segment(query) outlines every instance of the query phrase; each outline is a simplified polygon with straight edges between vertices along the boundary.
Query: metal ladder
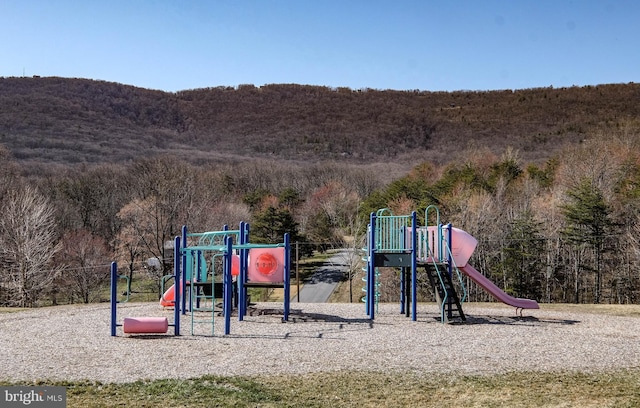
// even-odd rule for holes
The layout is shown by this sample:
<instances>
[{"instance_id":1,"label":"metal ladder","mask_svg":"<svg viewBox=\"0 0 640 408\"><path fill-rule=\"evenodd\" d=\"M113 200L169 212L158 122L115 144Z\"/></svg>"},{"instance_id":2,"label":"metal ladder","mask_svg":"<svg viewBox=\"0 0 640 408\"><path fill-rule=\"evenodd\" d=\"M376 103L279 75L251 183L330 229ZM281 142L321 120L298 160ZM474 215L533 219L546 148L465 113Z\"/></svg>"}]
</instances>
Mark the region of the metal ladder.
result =
<instances>
[{"instance_id":1,"label":"metal ladder","mask_svg":"<svg viewBox=\"0 0 640 408\"><path fill-rule=\"evenodd\" d=\"M448 264L441 264L433 263L425 265L425 270L432 288L441 313L441 321L449 323L456 321L467 321L462 308L461 301L458 295L448 270Z\"/></svg>"}]
</instances>

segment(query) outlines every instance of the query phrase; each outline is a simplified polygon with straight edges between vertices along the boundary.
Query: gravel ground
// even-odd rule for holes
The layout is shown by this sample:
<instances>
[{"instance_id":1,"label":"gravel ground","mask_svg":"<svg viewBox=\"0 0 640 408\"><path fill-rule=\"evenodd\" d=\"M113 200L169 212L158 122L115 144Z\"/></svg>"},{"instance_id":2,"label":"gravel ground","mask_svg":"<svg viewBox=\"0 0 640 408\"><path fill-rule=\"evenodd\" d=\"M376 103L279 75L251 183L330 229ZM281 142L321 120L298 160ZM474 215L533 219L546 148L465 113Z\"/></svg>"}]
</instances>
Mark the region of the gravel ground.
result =
<instances>
[{"instance_id":1,"label":"gravel ground","mask_svg":"<svg viewBox=\"0 0 640 408\"><path fill-rule=\"evenodd\" d=\"M367 320L363 304L331 304L293 303L289 322L281 323L282 304L258 303L242 323L232 318L230 335L223 336L224 318L216 317L215 335L211 337L211 324L195 325L195 335L191 336L191 317L187 315L182 318L182 336L160 335L123 335L119 327L117 337L110 337L110 309L108 304L63 306L0 314L0 380L90 380L104 382L128 382L141 379L188 378L206 375L258 375L291 374L344 370L407 371L421 373L489 374L516 371L592 371L640 367L640 318L558 312L543 309L524 312L526 317L517 317L511 307L465 304L466 324L440 324L435 304L420 304L418 311L418 321L412 321L400 314L396 304L382 304L374 322ZM172 321L172 310L162 310L156 303L120 304L119 316L166 316Z\"/></svg>"}]
</instances>

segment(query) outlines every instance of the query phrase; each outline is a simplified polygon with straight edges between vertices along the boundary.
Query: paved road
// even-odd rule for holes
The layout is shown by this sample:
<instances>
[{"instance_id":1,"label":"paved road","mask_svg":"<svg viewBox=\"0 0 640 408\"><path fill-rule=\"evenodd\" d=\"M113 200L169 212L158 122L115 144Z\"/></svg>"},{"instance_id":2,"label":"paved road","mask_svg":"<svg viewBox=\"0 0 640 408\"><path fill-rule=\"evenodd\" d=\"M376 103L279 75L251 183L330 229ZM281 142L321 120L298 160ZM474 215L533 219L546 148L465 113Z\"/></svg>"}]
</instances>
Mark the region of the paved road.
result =
<instances>
[{"instance_id":1,"label":"paved road","mask_svg":"<svg viewBox=\"0 0 640 408\"><path fill-rule=\"evenodd\" d=\"M346 264L349 250L340 250L328 259L322 267L318 268L310 280L305 282L301 288L299 300L305 303L323 303L327 301L338 284L346 272L348 272L348 265ZM298 301L298 296L294 295L291 301Z\"/></svg>"}]
</instances>

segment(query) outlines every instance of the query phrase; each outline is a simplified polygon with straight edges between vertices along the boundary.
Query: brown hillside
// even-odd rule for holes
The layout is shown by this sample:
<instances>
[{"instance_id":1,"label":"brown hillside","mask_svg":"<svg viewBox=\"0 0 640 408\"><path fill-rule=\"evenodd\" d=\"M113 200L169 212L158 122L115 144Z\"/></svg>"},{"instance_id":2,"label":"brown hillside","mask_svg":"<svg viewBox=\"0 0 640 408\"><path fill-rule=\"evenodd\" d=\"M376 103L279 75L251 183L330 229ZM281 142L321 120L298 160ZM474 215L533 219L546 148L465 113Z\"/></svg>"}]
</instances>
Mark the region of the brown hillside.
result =
<instances>
[{"instance_id":1,"label":"brown hillside","mask_svg":"<svg viewBox=\"0 0 640 408\"><path fill-rule=\"evenodd\" d=\"M34 163L127 162L137 157L168 153L196 162L243 157L263 157L304 161L337 160L356 163L427 160L443 163L470 149L486 146L499 155L508 146L518 149L525 160L534 161L545 159L566 145L576 143L609 127L638 126L640 115L640 85L634 83L565 88L542 88L513 91L459 92L434 92L333 88L290 84L209 88L170 93L99 81L53 78L0 78L0 141L24 164Z\"/></svg>"}]
</instances>

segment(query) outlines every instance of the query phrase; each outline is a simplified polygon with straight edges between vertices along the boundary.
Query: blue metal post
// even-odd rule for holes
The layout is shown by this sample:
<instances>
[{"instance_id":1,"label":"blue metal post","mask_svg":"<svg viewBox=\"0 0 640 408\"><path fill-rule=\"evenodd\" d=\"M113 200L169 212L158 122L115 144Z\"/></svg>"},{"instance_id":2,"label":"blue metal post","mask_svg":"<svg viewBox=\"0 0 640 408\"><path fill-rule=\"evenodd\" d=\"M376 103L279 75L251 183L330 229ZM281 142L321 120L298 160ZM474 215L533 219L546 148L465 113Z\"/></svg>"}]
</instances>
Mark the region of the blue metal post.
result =
<instances>
[{"instance_id":1,"label":"blue metal post","mask_svg":"<svg viewBox=\"0 0 640 408\"><path fill-rule=\"evenodd\" d=\"M450 222L447 226L447 245L448 249L447 252L448 272L450 279L453 277L453 270L452 247L452 225ZM447 309L448 318L451 319L452 317L453 302L450 296L448 296Z\"/></svg>"},{"instance_id":2,"label":"blue metal post","mask_svg":"<svg viewBox=\"0 0 640 408\"><path fill-rule=\"evenodd\" d=\"M244 271L243 278L243 284L246 284L248 281L248 274L249 262L248 264L249 249L243 249L241 257L241 271ZM244 236L243 241L244 244L249 244L250 224L248 223L244 223L244 231L240 233ZM247 288L245 285L243 288L243 309L245 316L247 312L248 294Z\"/></svg>"},{"instance_id":3,"label":"blue metal post","mask_svg":"<svg viewBox=\"0 0 640 408\"><path fill-rule=\"evenodd\" d=\"M247 291L245 284L247 281L247 260L248 250L241 247L239 255L240 259L239 266L239 274L236 279L237 279L238 312L238 320L242 322L247 310ZM248 233L244 232L246 228L248 232L248 225L244 221L239 224L240 233L239 234L239 243L241 246L247 243L248 239Z\"/></svg>"},{"instance_id":4,"label":"blue metal post","mask_svg":"<svg viewBox=\"0 0 640 408\"><path fill-rule=\"evenodd\" d=\"M232 248L233 239L228 236L225 239L227 249L224 257L223 280L224 281L223 288L224 292L223 299L223 311L225 319L225 335L230 334L230 330L232 306L232 289L231 262L233 246Z\"/></svg>"},{"instance_id":5,"label":"blue metal post","mask_svg":"<svg viewBox=\"0 0 640 408\"><path fill-rule=\"evenodd\" d=\"M400 314L404 314L405 312L405 300L407 295L406 290L406 268L402 267L400 271Z\"/></svg>"},{"instance_id":6,"label":"blue metal post","mask_svg":"<svg viewBox=\"0 0 640 408\"><path fill-rule=\"evenodd\" d=\"M186 277L187 263L186 254L182 254L181 258L177 257L174 257L174 263L179 261L179 258L182 263L182 275L183 277L181 286L178 285L178 279L175 280L175 292L182 291L182 294L185 294L186 290ZM187 226L183 224L181 231L181 241L176 236L176 242L181 242L180 248L187 248ZM183 314L186 314L186 296L182 296L182 301L180 304L177 297L175 299L174 308L178 308L181 306ZM177 255L181 252L177 252L176 255ZM194 276L191 276L192 281Z\"/></svg>"},{"instance_id":7,"label":"blue metal post","mask_svg":"<svg viewBox=\"0 0 640 408\"><path fill-rule=\"evenodd\" d=\"M118 280L117 263L112 261L110 271L111 269L111 332L111 336L116 336L117 316L117 282Z\"/></svg>"},{"instance_id":8,"label":"blue metal post","mask_svg":"<svg viewBox=\"0 0 640 408\"><path fill-rule=\"evenodd\" d=\"M369 258L367 276L367 289L366 293L367 299L366 306L367 304L367 313L370 319L374 320L375 314L374 310L375 308L375 257L376 235L375 237L376 223L376 215L372 212L370 215L370 223L371 227L370 236Z\"/></svg>"},{"instance_id":9,"label":"blue metal post","mask_svg":"<svg viewBox=\"0 0 640 408\"><path fill-rule=\"evenodd\" d=\"M411 253L412 251L411 260L412 286L412 320L415 321L417 320L417 261L416 257L417 239L417 216L415 210L412 214L412 222Z\"/></svg>"},{"instance_id":10,"label":"blue metal post","mask_svg":"<svg viewBox=\"0 0 640 408\"><path fill-rule=\"evenodd\" d=\"M174 334L179 337L180 333L180 312L181 298L183 287L181 277L181 253L180 248L181 238L177 236L174 241L174 289Z\"/></svg>"},{"instance_id":11,"label":"blue metal post","mask_svg":"<svg viewBox=\"0 0 640 408\"><path fill-rule=\"evenodd\" d=\"M244 248L242 254L240 258L241 263L240 264L241 271L244 270L243 281L241 282L246 283L249 279L249 249ZM240 232L244 237L243 243L249 244L249 233L251 229L248 222L244 222L244 230ZM249 301L249 295L247 292L247 287L245 286L242 293L242 301L244 305L244 315L247 316L247 304Z\"/></svg>"},{"instance_id":12,"label":"blue metal post","mask_svg":"<svg viewBox=\"0 0 640 408\"><path fill-rule=\"evenodd\" d=\"M289 233L285 233L284 238L284 253L285 251L284 260L285 264L284 265L284 312L283 320L288 322L290 303L290 238Z\"/></svg>"}]
</instances>

